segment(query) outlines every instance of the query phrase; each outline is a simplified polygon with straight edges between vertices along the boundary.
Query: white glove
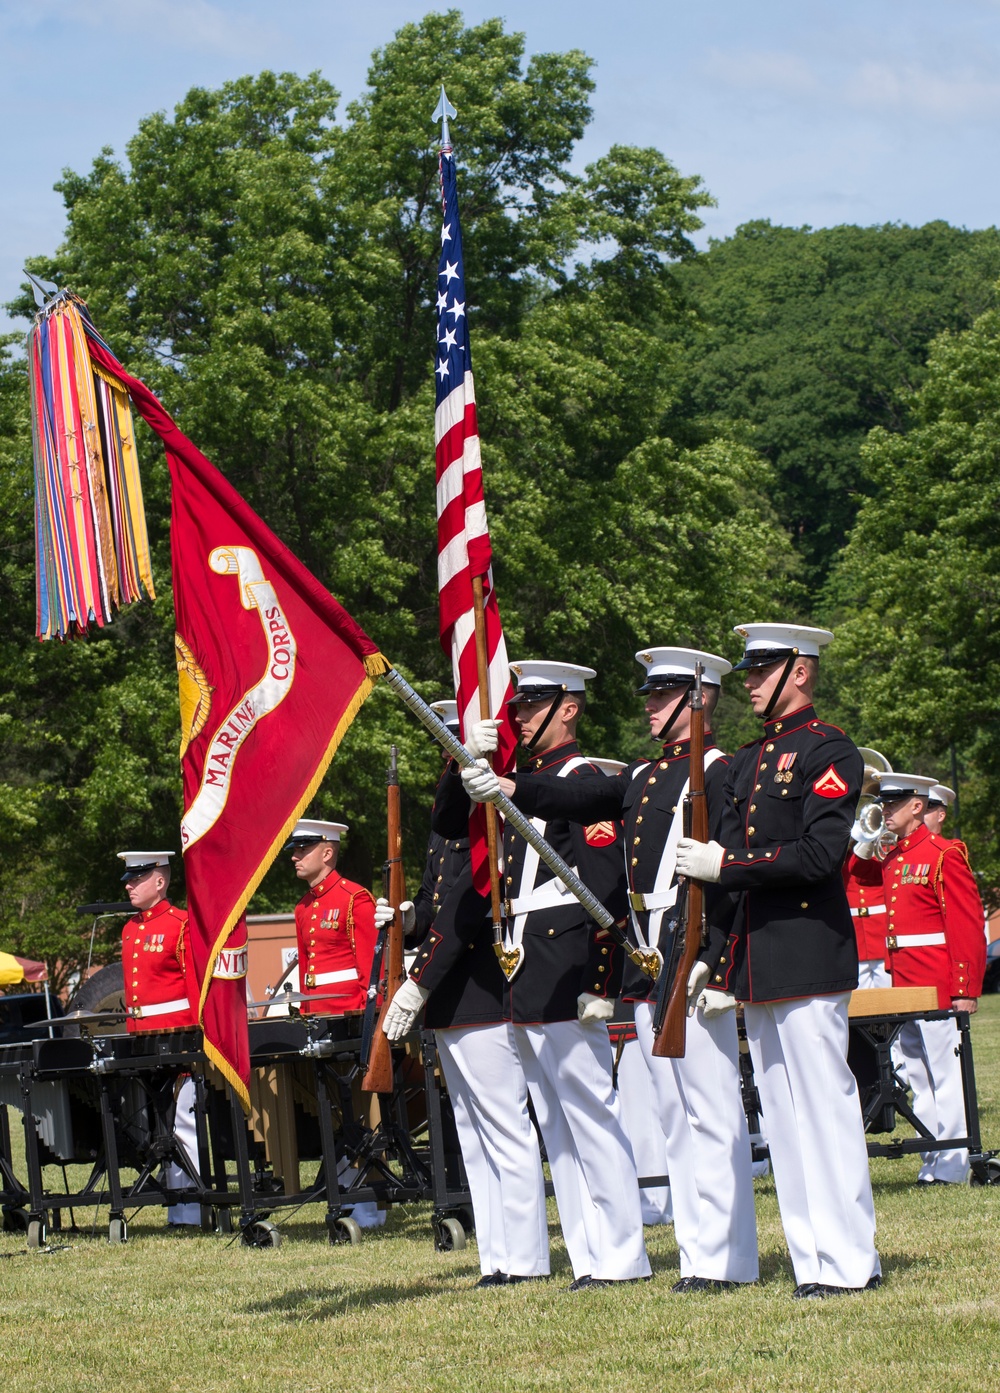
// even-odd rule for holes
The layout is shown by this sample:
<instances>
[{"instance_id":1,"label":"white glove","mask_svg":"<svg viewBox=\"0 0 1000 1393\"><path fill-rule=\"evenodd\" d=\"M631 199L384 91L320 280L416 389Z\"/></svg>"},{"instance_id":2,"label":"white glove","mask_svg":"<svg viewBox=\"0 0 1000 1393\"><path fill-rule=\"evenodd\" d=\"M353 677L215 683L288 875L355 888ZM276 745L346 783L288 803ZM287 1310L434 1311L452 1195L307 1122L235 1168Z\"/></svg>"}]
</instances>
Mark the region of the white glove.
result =
<instances>
[{"instance_id":1,"label":"white glove","mask_svg":"<svg viewBox=\"0 0 1000 1393\"><path fill-rule=\"evenodd\" d=\"M697 1004L701 1011L705 1020L713 1020L736 1008L736 1000L734 996L727 992L709 988L700 993Z\"/></svg>"},{"instance_id":2,"label":"white glove","mask_svg":"<svg viewBox=\"0 0 1000 1393\"><path fill-rule=\"evenodd\" d=\"M379 897L376 901L374 916L376 929L379 930L391 924L395 912L384 897ZM415 909L412 901L407 900L400 903L399 908L404 935L410 933L415 926Z\"/></svg>"},{"instance_id":3,"label":"white glove","mask_svg":"<svg viewBox=\"0 0 1000 1393\"><path fill-rule=\"evenodd\" d=\"M471 730L465 741L465 746L470 755L477 760L497 750L499 741L498 736L498 731L501 721L494 719L485 719L473 723Z\"/></svg>"},{"instance_id":4,"label":"white glove","mask_svg":"<svg viewBox=\"0 0 1000 1393\"><path fill-rule=\"evenodd\" d=\"M494 802L501 791L499 777L486 765L484 760L472 768L464 768L460 774L466 793L475 803Z\"/></svg>"},{"instance_id":5,"label":"white glove","mask_svg":"<svg viewBox=\"0 0 1000 1393\"><path fill-rule=\"evenodd\" d=\"M853 849L855 854L861 859L868 860L873 858L876 843L873 841L860 841L855 844Z\"/></svg>"},{"instance_id":6,"label":"white glove","mask_svg":"<svg viewBox=\"0 0 1000 1393\"><path fill-rule=\"evenodd\" d=\"M582 992L577 999L577 1013L579 1022L598 1021L606 1021L611 1019L614 1013L614 1002L587 992Z\"/></svg>"},{"instance_id":7,"label":"white glove","mask_svg":"<svg viewBox=\"0 0 1000 1393\"><path fill-rule=\"evenodd\" d=\"M389 1040L395 1042L408 1034L430 993L429 989L422 987L408 977L405 982L399 987L392 999L383 1022L383 1030Z\"/></svg>"},{"instance_id":8,"label":"white glove","mask_svg":"<svg viewBox=\"0 0 1000 1393\"><path fill-rule=\"evenodd\" d=\"M710 976L710 970L707 964L697 960L689 973L686 989L687 1005L687 1016L693 1016L696 1006L700 1004L699 998Z\"/></svg>"},{"instance_id":9,"label":"white glove","mask_svg":"<svg viewBox=\"0 0 1000 1393\"><path fill-rule=\"evenodd\" d=\"M700 843L689 838L680 838L677 844L676 861L676 873L704 882L718 882L720 875L724 848L717 842Z\"/></svg>"}]
</instances>

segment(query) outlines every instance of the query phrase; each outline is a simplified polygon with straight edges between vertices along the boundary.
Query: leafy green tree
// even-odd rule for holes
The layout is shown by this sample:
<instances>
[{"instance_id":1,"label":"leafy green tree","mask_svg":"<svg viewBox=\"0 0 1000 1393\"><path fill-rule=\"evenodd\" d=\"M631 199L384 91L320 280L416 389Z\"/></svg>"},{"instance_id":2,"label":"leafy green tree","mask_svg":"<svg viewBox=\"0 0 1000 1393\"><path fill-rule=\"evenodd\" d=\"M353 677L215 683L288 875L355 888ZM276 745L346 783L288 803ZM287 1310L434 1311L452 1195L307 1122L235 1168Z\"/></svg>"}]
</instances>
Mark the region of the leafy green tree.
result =
<instances>
[{"instance_id":1,"label":"leafy green tree","mask_svg":"<svg viewBox=\"0 0 1000 1393\"><path fill-rule=\"evenodd\" d=\"M473 340L497 581L512 656L547 653L594 664L601 674L584 741L597 753L624 751L639 740L633 650L653 641L707 642L730 651L729 625L794 590L794 557L772 511L773 475L759 455L706 429L693 442L674 438L688 318L675 278L709 195L656 151L616 147L575 178L568 161L589 117L590 61L578 52L523 57L523 39L493 20L467 29L455 11L407 25L373 59L368 89L339 122L336 93L319 75L263 74L188 94L172 113L145 118L121 161L105 150L86 174L65 173L66 239L57 256L31 268L81 294L121 359L159 394L185 430L429 698L449 693L451 668L438 643L433 443L433 305L440 234L436 133L428 118L442 77L461 116L454 122ZM31 635L30 468L22 367L11 363L0 378L0 426L12 493L0 525L20 546L0 576L15 594L16 634L0 655L11 737L0 778L19 792L0 804L22 819L12 852L0 848L0 909L22 945L69 961L81 948L67 905L116 895L114 852L131 842L175 845L180 806L166 468L147 431L140 446L158 597L82 643L37 646ZM438 759L434 746L386 690L377 690L353 726L313 807L352 825L343 870L369 884L384 856L384 773L391 743L399 744L411 875L421 862ZM288 866L277 864L258 891L255 908L287 907L297 894Z\"/></svg>"},{"instance_id":2,"label":"leafy green tree","mask_svg":"<svg viewBox=\"0 0 1000 1393\"><path fill-rule=\"evenodd\" d=\"M794 229L759 221L743 225L731 238L713 243L708 253L680 267L676 276L705 322L694 338L686 413L716 425L744 423L746 440L773 462L777 476L776 507L806 564L807 581L819 586L849 532L857 508L870 488L861 466L860 449L869 429L904 432L910 423L913 394L924 379L927 350L938 332L964 329L994 301L994 285L1000 273L1000 234L994 229L973 233L937 221L918 228L901 226Z\"/></svg>"},{"instance_id":3,"label":"leafy green tree","mask_svg":"<svg viewBox=\"0 0 1000 1393\"><path fill-rule=\"evenodd\" d=\"M862 453L872 496L862 505L852 536L830 583L833 612L841 619L834 659L840 706L853 729L886 755L896 768L931 774L950 785L954 752L960 780L961 832L970 843L983 888L995 905L1000 895L1000 512L1000 311L991 308L965 333L941 336L931 351L926 379L913 404L914 426L905 436L874 430Z\"/></svg>"}]
</instances>

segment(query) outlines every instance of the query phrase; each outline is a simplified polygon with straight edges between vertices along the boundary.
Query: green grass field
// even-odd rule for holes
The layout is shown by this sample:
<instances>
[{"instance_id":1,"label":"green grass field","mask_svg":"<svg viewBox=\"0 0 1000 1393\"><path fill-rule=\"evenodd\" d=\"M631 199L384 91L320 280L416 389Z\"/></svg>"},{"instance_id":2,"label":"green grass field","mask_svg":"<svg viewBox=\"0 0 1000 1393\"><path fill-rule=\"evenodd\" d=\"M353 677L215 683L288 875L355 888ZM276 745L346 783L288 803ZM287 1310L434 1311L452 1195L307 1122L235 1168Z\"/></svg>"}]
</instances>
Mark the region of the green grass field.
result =
<instances>
[{"instance_id":1,"label":"green grass field","mask_svg":"<svg viewBox=\"0 0 1000 1393\"><path fill-rule=\"evenodd\" d=\"M570 1294L568 1268L552 1209L553 1281L490 1291L471 1291L479 1272L474 1249L441 1255L433 1250L427 1205L391 1211L385 1228L355 1248L328 1246L317 1205L281 1222L285 1242L275 1251L252 1251L218 1235L177 1237L164 1230L162 1212L146 1211L131 1224L129 1244L113 1248L104 1237L53 1236L57 1251L27 1252L22 1235L0 1234L1 1393L141 1390L146 1393L256 1389L460 1393L499 1390L742 1390L860 1390L925 1393L995 1387L1000 1356L1000 1187L915 1189L917 1160L872 1162L885 1284L879 1292L818 1303L791 1302L792 1280L771 1182L757 1182L762 1281L756 1288L718 1295L675 1296L676 1251L670 1230L646 1230L655 1280L637 1287ZM1000 1148L1000 997L987 998L973 1026L984 1145Z\"/></svg>"}]
</instances>

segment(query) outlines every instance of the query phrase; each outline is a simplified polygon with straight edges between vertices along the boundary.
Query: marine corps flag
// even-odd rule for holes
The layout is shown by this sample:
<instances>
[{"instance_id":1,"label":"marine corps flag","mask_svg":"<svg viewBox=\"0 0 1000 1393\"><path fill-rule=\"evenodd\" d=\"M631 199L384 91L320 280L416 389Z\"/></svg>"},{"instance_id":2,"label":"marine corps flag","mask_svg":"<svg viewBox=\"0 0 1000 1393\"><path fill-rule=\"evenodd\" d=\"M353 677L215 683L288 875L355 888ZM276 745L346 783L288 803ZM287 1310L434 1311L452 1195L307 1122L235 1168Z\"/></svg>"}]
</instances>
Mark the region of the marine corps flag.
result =
<instances>
[{"instance_id":1,"label":"marine corps flag","mask_svg":"<svg viewBox=\"0 0 1000 1393\"><path fill-rule=\"evenodd\" d=\"M184 809L181 838L188 892L192 954L201 991L199 1013L206 1053L247 1101L249 1070L244 984L239 974L239 932L231 938L253 892L315 792L349 724L388 663L374 643L183 434L153 394L98 344L91 344L92 356L123 382L140 414L164 443L172 481L172 561L180 699Z\"/></svg>"}]
</instances>

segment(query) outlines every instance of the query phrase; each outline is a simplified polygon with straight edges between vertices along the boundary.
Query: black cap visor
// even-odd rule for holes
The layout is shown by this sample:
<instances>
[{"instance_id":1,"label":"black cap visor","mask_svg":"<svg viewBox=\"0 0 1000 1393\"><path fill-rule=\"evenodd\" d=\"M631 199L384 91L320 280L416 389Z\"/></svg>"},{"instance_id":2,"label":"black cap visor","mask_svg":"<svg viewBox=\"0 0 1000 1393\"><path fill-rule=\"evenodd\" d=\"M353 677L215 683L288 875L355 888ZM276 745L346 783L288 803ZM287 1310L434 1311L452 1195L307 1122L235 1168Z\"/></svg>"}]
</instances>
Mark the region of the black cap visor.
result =
<instances>
[{"instance_id":1,"label":"black cap visor","mask_svg":"<svg viewBox=\"0 0 1000 1393\"><path fill-rule=\"evenodd\" d=\"M127 868L121 879L121 883L125 883L133 879L140 878L155 869L167 869L164 867L158 867L157 863L153 862Z\"/></svg>"},{"instance_id":2,"label":"black cap visor","mask_svg":"<svg viewBox=\"0 0 1000 1393\"><path fill-rule=\"evenodd\" d=\"M753 668L760 668L774 665L797 655L796 648L752 649L746 651L741 661L734 666L733 671L744 671Z\"/></svg>"},{"instance_id":3,"label":"black cap visor","mask_svg":"<svg viewBox=\"0 0 1000 1393\"><path fill-rule=\"evenodd\" d=\"M523 687L519 687L511 700L509 705L536 704L546 701L550 701L559 696L566 695L572 695L562 684L553 684L551 685L530 685Z\"/></svg>"}]
</instances>

